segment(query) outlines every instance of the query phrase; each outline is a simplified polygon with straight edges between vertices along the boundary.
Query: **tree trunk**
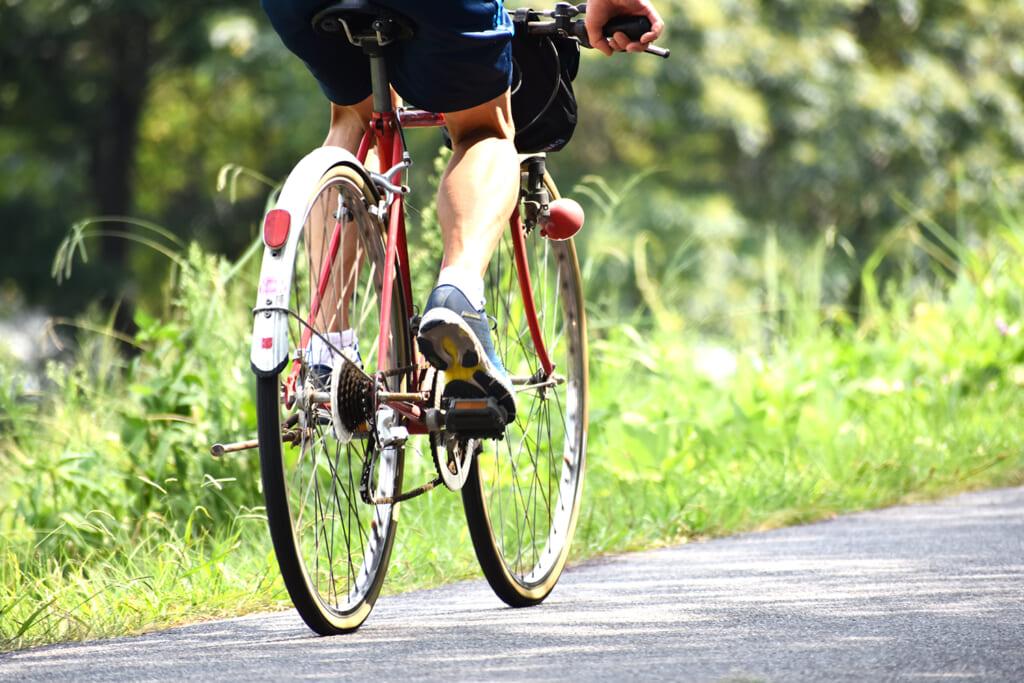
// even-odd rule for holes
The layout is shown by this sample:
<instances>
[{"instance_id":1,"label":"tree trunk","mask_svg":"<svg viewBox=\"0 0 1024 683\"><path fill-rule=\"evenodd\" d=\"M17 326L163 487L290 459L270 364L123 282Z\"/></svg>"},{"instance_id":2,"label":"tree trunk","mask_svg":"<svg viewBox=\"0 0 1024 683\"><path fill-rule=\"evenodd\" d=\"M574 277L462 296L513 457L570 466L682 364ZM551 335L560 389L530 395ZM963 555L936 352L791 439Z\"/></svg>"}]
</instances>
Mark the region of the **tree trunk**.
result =
<instances>
[{"instance_id":1,"label":"tree trunk","mask_svg":"<svg viewBox=\"0 0 1024 683\"><path fill-rule=\"evenodd\" d=\"M110 87L103 105L104 114L96 122L96 127L89 142L91 188L98 214L104 216L130 216L133 209L134 183L133 174L139 124L145 100L151 62L151 22L144 16L112 15L104 32L105 44L95 46L103 54L110 73ZM134 306L128 258L130 242L118 237L103 237L100 249L100 262L106 271L104 305L118 308L114 326L122 333L134 333Z\"/></svg>"}]
</instances>

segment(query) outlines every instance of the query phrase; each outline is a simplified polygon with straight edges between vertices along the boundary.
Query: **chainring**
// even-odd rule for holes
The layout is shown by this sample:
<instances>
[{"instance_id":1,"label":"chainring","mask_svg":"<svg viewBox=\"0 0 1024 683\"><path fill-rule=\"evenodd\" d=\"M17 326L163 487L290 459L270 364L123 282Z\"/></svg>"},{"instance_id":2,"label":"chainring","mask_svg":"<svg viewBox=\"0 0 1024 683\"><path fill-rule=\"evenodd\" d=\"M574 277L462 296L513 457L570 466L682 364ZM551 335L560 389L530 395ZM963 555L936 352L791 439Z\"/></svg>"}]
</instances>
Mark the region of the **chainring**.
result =
<instances>
[{"instance_id":1,"label":"chainring","mask_svg":"<svg viewBox=\"0 0 1024 683\"><path fill-rule=\"evenodd\" d=\"M453 491L458 491L465 485L472 465L472 460L481 450L481 439L458 439L454 437L445 437L446 445L445 451L446 463L442 466L438 466L438 471L446 487Z\"/></svg>"},{"instance_id":2,"label":"chainring","mask_svg":"<svg viewBox=\"0 0 1024 683\"><path fill-rule=\"evenodd\" d=\"M482 446L479 439L456 439L443 431L431 432L430 439L432 459L439 476L446 487L454 492L460 490L466 483L472 463L472 459ZM444 384L443 373L431 368L433 375L430 404L435 410L440 411ZM440 447L439 441L443 441L444 449Z\"/></svg>"}]
</instances>

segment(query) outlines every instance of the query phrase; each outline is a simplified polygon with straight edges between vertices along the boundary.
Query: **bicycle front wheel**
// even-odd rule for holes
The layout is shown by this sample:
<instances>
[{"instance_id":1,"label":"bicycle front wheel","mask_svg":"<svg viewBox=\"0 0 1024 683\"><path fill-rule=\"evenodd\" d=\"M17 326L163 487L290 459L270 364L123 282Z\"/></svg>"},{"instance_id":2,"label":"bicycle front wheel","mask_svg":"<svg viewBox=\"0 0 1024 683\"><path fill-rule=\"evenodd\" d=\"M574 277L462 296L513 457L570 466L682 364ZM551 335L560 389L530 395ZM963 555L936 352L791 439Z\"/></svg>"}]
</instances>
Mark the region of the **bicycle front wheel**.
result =
<instances>
[{"instance_id":1,"label":"bicycle front wheel","mask_svg":"<svg viewBox=\"0 0 1024 683\"><path fill-rule=\"evenodd\" d=\"M482 443L462 493L467 522L478 561L493 591L510 606L530 606L549 595L565 566L579 513L585 468L588 408L588 363L584 306L579 268L573 241L550 241L535 230L526 236L526 261L533 291L520 289L511 231L504 236L485 276L488 310L496 315L495 345L516 389L517 414L514 424L507 425L504 438ZM534 302L543 344L554 366L554 374L545 374L531 337L525 303L528 297ZM557 199L554 183L545 175L548 192Z\"/></svg>"},{"instance_id":2,"label":"bicycle front wheel","mask_svg":"<svg viewBox=\"0 0 1024 683\"><path fill-rule=\"evenodd\" d=\"M401 287L396 284L388 315L391 333L387 363L377 357L385 256L381 222L369 210L377 200L361 173L343 164L329 169L311 193L295 258L289 300L289 361L278 376L257 378L257 423L262 476L270 533L284 583L299 614L315 632L326 635L354 630L366 619L381 589L395 536L399 505L383 501L400 493L405 460L399 447L379 448L373 427L376 370L410 365L409 334ZM388 389L397 390L402 380L391 378Z\"/></svg>"}]
</instances>

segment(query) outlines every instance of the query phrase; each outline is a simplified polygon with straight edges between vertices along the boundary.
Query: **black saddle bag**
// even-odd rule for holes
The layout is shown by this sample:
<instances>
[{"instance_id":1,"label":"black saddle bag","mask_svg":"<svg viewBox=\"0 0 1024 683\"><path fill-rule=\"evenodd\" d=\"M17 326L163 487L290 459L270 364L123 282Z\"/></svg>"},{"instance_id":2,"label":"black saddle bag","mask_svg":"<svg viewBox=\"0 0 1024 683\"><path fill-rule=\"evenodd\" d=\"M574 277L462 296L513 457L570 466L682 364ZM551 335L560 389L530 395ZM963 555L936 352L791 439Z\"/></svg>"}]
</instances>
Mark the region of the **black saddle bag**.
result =
<instances>
[{"instance_id":1,"label":"black saddle bag","mask_svg":"<svg viewBox=\"0 0 1024 683\"><path fill-rule=\"evenodd\" d=\"M578 70L580 55L579 44L575 39L557 36L534 36L529 33L527 27L528 14L520 10L513 15L515 31L512 41L513 70L511 103L513 119L516 129L515 144L519 153L533 153L555 151L565 146L573 134L577 121L577 106L572 84Z\"/></svg>"}]
</instances>

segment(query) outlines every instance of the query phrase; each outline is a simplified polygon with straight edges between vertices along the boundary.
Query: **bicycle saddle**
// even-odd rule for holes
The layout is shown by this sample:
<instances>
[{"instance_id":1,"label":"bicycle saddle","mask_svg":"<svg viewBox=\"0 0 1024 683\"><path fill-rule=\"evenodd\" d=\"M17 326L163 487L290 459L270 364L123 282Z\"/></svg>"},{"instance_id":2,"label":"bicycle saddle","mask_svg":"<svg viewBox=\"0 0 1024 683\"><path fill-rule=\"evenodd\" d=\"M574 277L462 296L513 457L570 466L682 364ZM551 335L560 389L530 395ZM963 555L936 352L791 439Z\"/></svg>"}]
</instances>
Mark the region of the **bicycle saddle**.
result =
<instances>
[{"instance_id":1,"label":"bicycle saddle","mask_svg":"<svg viewBox=\"0 0 1024 683\"><path fill-rule=\"evenodd\" d=\"M319 11L312 19L313 28L318 34L331 36L342 34L353 44L363 48L388 45L393 42L410 38L414 35L414 25L409 19L391 10L382 7L368 0L340 0Z\"/></svg>"}]
</instances>

